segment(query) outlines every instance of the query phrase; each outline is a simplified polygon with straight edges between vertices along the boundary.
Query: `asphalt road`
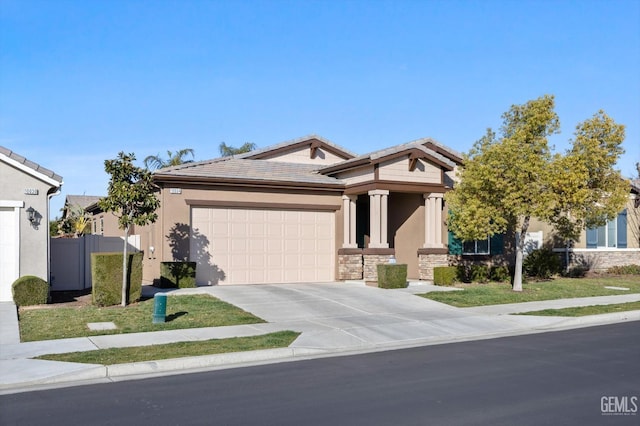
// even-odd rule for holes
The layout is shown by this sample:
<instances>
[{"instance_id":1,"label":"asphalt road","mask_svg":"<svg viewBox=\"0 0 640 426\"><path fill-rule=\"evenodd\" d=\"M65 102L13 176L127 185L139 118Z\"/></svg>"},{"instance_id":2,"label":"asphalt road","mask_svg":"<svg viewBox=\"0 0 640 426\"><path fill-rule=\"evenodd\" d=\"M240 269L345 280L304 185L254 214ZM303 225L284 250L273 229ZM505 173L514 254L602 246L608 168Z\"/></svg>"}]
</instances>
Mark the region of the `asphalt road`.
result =
<instances>
[{"instance_id":1,"label":"asphalt road","mask_svg":"<svg viewBox=\"0 0 640 426\"><path fill-rule=\"evenodd\" d=\"M342 357L338 357L141 380L6 395L0 397L0 425L368 425L563 425L640 424L640 321L575 330Z\"/></svg>"}]
</instances>

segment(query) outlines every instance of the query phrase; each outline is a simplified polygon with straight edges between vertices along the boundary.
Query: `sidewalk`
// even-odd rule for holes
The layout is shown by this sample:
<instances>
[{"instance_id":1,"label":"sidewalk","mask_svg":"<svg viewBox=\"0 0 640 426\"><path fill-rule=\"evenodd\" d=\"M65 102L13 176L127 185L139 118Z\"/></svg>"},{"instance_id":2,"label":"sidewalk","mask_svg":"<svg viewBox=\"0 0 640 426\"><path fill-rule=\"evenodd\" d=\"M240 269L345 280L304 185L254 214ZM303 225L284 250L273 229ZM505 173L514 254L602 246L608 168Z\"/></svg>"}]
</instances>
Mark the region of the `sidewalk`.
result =
<instances>
[{"instance_id":1,"label":"sidewalk","mask_svg":"<svg viewBox=\"0 0 640 426\"><path fill-rule=\"evenodd\" d=\"M390 290L367 287L360 283L308 284L212 287L170 291L171 295L203 293L210 294L255 314L269 322L258 324L87 337L23 343L19 342L16 308L12 303L0 302L0 394L24 391L39 387L55 387L85 383L106 382L157 375L174 374L246 365L386 350L543 332L640 319L640 311L634 311L574 318L517 316L507 314L544 309L626 302L640 300L640 294L558 300L466 308L456 308L413 295L430 291L442 291L447 289L422 283L410 285L408 289ZM107 366L36 360L30 358L45 354L92 350L115 347L141 346L175 342L259 335L282 330L301 331L301 336L288 348L153 361Z\"/></svg>"}]
</instances>

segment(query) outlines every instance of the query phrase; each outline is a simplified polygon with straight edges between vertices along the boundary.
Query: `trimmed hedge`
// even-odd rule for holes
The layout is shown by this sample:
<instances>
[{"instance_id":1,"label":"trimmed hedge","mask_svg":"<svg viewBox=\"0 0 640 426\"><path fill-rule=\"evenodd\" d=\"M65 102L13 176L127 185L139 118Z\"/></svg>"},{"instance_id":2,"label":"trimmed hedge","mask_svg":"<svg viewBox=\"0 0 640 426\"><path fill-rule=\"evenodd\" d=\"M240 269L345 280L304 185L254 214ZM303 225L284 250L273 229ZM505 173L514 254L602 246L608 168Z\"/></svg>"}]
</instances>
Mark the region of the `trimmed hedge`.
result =
<instances>
[{"instance_id":1,"label":"trimmed hedge","mask_svg":"<svg viewBox=\"0 0 640 426\"><path fill-rule=\"evenodd\" d=\"M640 265L630 264L628 265L613 266L607 269L607 274L624 275L640 275Z\"/></svg>"},{"instance_id":2,"label":"trimmed hedge","mask_svg":"<svg viewBox=\"0 0 640 426\"><path fill-rule=\"evenodd\" d=\"M91 253L91 269L93 285L92 294L92 301L94 305L101 306L107 306L116 305L121 303L122 282L122 273L123 253ZM128 254L129 261L128 266L128 298L127 303L132 303L137 301L141 298L142 275L142 266L143 252Z\"/></svg>"},{"instance_id":3,"label":"trimmed hedge","mask_svg":"<svg viewBox=\"0 0 640 426\"><path fill-rule=\"evenodd\" d=\"M405 288L408 286L407 277L407 264L377 264L378 283L378 287L390 289L393 288Z\"/></svg>"},{"instance_id":4,"label":"trimmed hedge","mask_svg":"<svg viewBox=\"0 0 640 426\"><path fill-rule=\"evenodd\" d=\"M457 267L453 266L448 266L446 267L434 267L434 284L442 286L450 286L456 281L458 273Z\"/></svg>"},{"instance_id":5,"label":"trimmed hedge","mask_svg":"<svg viewBox=\"0 0 640 426\"><path fill-rule=\"evenodd\" d=\"M161 275L159 287L164 288L192 288L196 287L196 262L161 262L161 266L160 271Z\"/></svg>"},{"instance_id":6,"label":"trimmed hedge","mask_svg":"<svg viewBox=\"0 0 640 426\"><path fill-rule=\"evenodd\" d=\"M12 285L12 292L14 303L18 306L24 306L46 304L49 299L49 284L44 280L35 276L28 275L18 278Z\"/></svg>"}]
</instances>

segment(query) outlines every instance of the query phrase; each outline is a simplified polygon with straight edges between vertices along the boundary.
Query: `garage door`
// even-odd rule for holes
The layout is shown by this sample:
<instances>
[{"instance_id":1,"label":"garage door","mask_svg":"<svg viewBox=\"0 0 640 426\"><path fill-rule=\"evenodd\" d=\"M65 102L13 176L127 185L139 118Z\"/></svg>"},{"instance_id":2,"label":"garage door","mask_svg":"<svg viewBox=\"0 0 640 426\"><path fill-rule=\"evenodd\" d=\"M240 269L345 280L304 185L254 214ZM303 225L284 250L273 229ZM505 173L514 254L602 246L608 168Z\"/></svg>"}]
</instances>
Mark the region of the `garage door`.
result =
<instances>
[{"instance_id":1,"label":"garage door","mask_svg":"<svg viewBox=\"0 0 640 426\"><path fill-rule=\"evenodd\" d=\"M0 301L13 301L11 287L12 283L18 278L19 272L19 257L18 210L11 207L0 207Z\"/></svg>"},{"instance_id":2,"label":"garage door","mask_svg":"<svg viewBox=\"0 0 640 426\"><path fill-rule=\"evenodd\" d=\"M325 211L278 210L270 209L193 207L192 212L192 234L190 240L191 260L197 262L197 281L199 285L311 282L325 282L334 280L334 213Z\"/></svg>"}]
</instances>

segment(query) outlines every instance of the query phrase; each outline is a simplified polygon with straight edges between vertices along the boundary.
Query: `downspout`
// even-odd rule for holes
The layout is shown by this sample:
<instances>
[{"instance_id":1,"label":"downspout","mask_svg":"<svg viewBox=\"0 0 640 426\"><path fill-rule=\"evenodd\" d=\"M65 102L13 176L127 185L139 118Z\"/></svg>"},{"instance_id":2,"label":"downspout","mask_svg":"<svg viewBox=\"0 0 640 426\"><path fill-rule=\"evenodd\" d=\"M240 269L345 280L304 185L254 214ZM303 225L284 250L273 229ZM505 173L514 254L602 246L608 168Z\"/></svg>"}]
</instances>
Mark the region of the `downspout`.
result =
<instances>
[{"instance_id":1,"label":"downspout","mask_svg":"<svg viewBox=\"0 0 640 426\"><path fill-rule=\"evenodd\" d=\"M47 276L50 288L52 284L51 282L50 267L50 241L51 237L49 233L50 233L50 201L52 197L60 194L63 183L62 181L57 188L52 188L52 190L56 190L54 192L48 191L47 196L46 214L47 222L46 220L47 226L45 231L47 237L46 242L47 240Z\"/></svg>"}]
</instances>

